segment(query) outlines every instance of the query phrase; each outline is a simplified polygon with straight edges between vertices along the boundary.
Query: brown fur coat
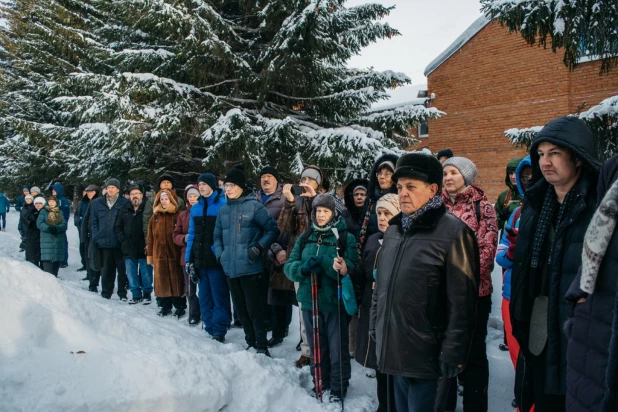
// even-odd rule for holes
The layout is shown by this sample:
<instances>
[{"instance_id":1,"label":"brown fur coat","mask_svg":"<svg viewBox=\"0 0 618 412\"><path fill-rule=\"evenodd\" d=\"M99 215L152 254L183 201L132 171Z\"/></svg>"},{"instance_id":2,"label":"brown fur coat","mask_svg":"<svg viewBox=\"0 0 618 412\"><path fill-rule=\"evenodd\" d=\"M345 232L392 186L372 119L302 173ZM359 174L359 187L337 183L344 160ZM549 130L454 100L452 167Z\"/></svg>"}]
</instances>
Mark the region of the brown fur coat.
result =
<instances>
[{"instance_id":1,"label":"brown fur coat","mask_svg":"<svg viewBox=\"0 0 618 412\"><path fill-rule=\"evenodd\" d=\"M154 285L155 295L160 298L184 296L184 276L182 267L180 265L181 248L174 243L173 238L173 231L179 215L178 206L175 196L168 190L162 190L157 195L154 202L153 215L149 222L148 228L147 251L147 257L148 263L154 265ZM170 205L164 210L161 205L160 197L163 192L167 193L170 199Z\"/></svg>"}]
</instances>

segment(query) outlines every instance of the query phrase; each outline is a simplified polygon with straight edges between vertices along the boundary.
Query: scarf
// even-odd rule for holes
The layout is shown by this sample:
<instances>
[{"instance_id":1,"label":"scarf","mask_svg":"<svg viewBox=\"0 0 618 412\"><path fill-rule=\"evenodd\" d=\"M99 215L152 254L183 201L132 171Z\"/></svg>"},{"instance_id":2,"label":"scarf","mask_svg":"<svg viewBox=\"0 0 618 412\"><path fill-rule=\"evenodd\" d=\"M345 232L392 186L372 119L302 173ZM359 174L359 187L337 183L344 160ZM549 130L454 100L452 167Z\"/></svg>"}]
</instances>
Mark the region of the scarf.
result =
<instances>
[{"instance_id":1,"label":"scarf","mask_svg":"<svg viewBox=\"0 0 618 412\"><path fill-rule=\"evenodd\" d=\"M556 198L554 186L550 185L546 193L540 214L533 242L531 265L532 269L538 269L541 252L544 248L544 243L551 223L555 214L557 208L559 207L557 220L555 226L557 230L564 217L569 215L576 189L580 185L576 183L566 195L562 204L559 204ZM550 245L549 259L551 260L553 245ZM547 264L551 264L550 260Z\"/></svg>"},{"instance_id":2,"label":"scarf","mask_svg":"<svg viewBox=\"0 0 618 412\"><path fill-rule=\"evenodd\" d=\"M106 195L106 199L107 205L109 209L113 208L113 207L119 198L120 196L120 194L119 194L113 199Z\"/></svg>"},{"instance_id":3,"label":"scarf","mask_svg":"<svg viewBox=\"0 0 618 412\"><path fill-rule=\"evenodd\" d=\"M47 224L51 226L55 226L62 221L62 218L60 214L60 210L58 206L54 207L47 206L44 208L48 211Z\"/></svg>"},{"instance_id":4,"label":"scarf","mask_svg":"<svg viewBox=\"0 0 618 412\"><path fill-rule=\"evenodd\" d=\"M616 227L618 216L618 180L616 180L606 193L594 215L587 229L584 239L584 244L582 254L582 261L580 287L586 293L591 294L594 292L597 278L600 267Z\"/></svg>"},{"instance_id":5,"label":"scarf","mask_svg":"<svg viewBox=\"0 0 618 412\"><path fill-rule=\"evenodd\" d=\"M407 215L402 212L402 227L404 234L408 232L416 221L423 215L428 211L433 209L437 209L442 206L444 202L441 196L436 195L426 203L420 208L411 214Z\"/></svg>"}]
</instances>

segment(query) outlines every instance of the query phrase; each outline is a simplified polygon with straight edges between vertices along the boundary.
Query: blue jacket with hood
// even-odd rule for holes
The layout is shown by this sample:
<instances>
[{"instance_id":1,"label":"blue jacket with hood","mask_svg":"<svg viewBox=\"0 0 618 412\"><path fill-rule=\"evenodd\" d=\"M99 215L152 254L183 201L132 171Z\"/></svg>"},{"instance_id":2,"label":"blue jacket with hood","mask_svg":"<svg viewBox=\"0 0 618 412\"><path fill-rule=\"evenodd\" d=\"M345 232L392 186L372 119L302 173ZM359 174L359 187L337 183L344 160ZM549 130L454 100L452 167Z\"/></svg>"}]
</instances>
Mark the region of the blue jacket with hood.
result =
<instances>
[{"instance_id":1,"label":"blue jacket with hood","mask_svg":"<svg viewBox=\"0 0 618 412\"><path fill-rule=\"evenodd\" d=\"M56 196L58 200L58 204L61 211L65 220L68 221L70 216L70 204L69 200L65 197L64 192L64 188L62 184L57 183L52 186L52 189L56 192Z\"/></svg>"}]
</instances>

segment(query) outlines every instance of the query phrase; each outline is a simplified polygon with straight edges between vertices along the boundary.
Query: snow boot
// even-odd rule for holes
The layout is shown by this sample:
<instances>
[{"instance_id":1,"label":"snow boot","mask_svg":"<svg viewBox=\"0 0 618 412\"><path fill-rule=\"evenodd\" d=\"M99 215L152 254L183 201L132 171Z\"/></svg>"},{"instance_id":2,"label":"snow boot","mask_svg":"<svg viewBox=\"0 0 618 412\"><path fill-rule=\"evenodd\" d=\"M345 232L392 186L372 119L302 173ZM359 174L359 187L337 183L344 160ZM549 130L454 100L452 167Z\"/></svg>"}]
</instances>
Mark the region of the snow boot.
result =
<instances>
[{"instance_id":1,"label":"snow boot","mask_svg":"<svg viewBox=\"0 0 618 412\"><path fill-rule=\"evenodd\" d=\"M258 354L263 354L268 357L269 357L270 359L271 355L268 349L269 348L264 348L262 349L257 349L256 352Z\"/></svg>"},{"instance_id":2,"label":"snow boot","mask_svg":"<svg viewBox=\"0 0 618 412\"><path fill-rule=\"evenodd\" d=\"M301 350L302 338L296 346L296 351L301 351Z\"/></svg>"},{"instance_id":3,"label":"snow boot","mask_svg":"<svg viewBox=\"0 0 618 412\"><path fill-rule=\"evenodd\" d=\"M89 280L88 276L85 277L80 280L85 281Z\"/></svg>"},{"instance_id":4,"label":"snow boot","mask_svg":"<svg viewBox=\"0 0 618 412\"><path fill-rule=\"evenodd\" d=\"M508 345L504 344L505 343L500 343L499 345L499 349L502 351L507 351L509 350Z\"/></svg>"},{"instance_id":5,"label":"snow boot","mask_svg":"<svg viewBox=\"0 0 618 412\"><path fill-rule=\"evenodd\" d=\"M188 322L190 326L195 326L200 323L200 319L198 318L190 318Z\"/></svg>"},{"instance_id":6,"label":"snow boot","mask_svg":"<svg viewBox=\"0 0 618 412\"><path fill-rule=\"evenodd\" d=\"M78 272L86 271L88 269L84 266L80 267L82 268L77 269L77 273Z\"/></svg>"},{"instance_id":7,"label":"snow boot","mask_svg":"<svg viewBox=\"0 0 618 412\"><path fill-rule=\"evenodd\" d=\"M284 339L280 337L272 337L272 338L268 340L267 345L268 348L274 347L282 343Z\"/></svg>"},{"instance_id":8,"label":"snow boot","mask_svg":"<svg viewBox=\"0 0 618 412\"><path fill-rule=\"evenodd\" d=\"M345 396L345 394L342 396L339 392L335 391L331 391L330 395L329 396L329 402L332 403L336 403L340 404Z\"/></svg>"},{"instance_id":9,"label":"snow boot","mask_svg":"<svg viewBox=\"0 0 618 412\"><path fill-rule=\"evenodd\" d=\"M120 301L124 302L128 302L128 301L127 297L120 297Z\"/></svg>"},{"instance_id":10,"label":"snow boot","mask_svg":"<svg viewBox=\"0 0 618 412\"><path fill-rule=\"evenodd\" d=\"M295 363L295 366L298 368L303 368L304 366L308 366L311 364L311 360L310 357L302 355L301 356Z\"/></svg>"},{"instance_id":11,"label":"snow boot","mask_svg":"<svg viewBox=\"0 0 618 412\"><path fill-rule=\"evenodd\" d=\"M225 342L225 336L219 335L214 335L213 334L212 339L218 342L223 343Z\"/></svg>"},{"instance_id":12,"label":"snow boot","mask_svg":"<svg viewBox=\"0 0 618 412\"><path fill-rule=\"evenodd\" d=\"M143 305L150 305L152 301L150 293L144 293L143 300Z\"/></svg>"},{"instance_id":13,"label":"snow boot","mask_svg":"<svg viewBox=\"0 0 618 412\"><path fill-rule=\"evenodd\" d=\"M237 328L242 328L243 326L241 321L239 320L237 320L233 322L233 326Z\"/></svg>"},{"instance_id":14,"label":"snow boot","mask_svg":"<svg viewBox=\"0 0 618 412\"><path fill-rule=\"evenodd\" d=\"M252 344L250 342L246 348L246 350L256 349L257 350L256 346L254 345L256 344Z\"/></svg>"},{"instance_id":15,"label":"snow boot","mask_svg":"<svg viewBox=\"0 0 618 412\"><path fill-rule=\"evenodd\" d=\"M171 309L169 309L161 307L157 314L162 317L168 316L172 314L172 313Z\"/></svg>"},{"instance_id":16,"label":"snow boot","mask_svg":"<svg viewBox=\"0 0 618 412\"><path fill-rule=\"evenodd\" d=\"M143 299L142 297L136 298L134 296L134 298L128 301L129 306L130 305L134 305L143 301Z\"/></svg>"}]
</instances>

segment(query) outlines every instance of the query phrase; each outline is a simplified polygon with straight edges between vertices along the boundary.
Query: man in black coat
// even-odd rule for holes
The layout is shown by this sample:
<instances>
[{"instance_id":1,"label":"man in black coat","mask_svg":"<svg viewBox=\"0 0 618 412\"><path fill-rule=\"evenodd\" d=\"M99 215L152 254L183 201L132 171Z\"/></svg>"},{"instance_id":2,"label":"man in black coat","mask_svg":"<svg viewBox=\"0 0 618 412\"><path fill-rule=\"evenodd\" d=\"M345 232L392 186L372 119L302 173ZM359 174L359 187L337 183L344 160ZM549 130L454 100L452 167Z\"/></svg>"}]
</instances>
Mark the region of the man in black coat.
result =
<instances>
[{"instance_id":1,"label":"man in black coat","mask_svg":"<svg viewBox=\"0 0 618 412\"><path fill-rule=\"evenodd\" d=\"M80 236L80 254L82 267L76 271L87 271L87 265L86 261L87 257L86 247L86 243L81 241L81 227L91 201L96 195L99 189L96 185L91 184L84 189L84 193L75 210L74 217L74 223L77 229ZM86 276L83 280L88 280L88 276Z\"/></svg>"},{"instance_id":2,"label":"man in black coat","mask_svg":"<svg viewBox=\"0 0 618 412\"><path fill-rule=\"evenodd\" d=\"M615 155L604 164L600 174L598 186L598 208L586 232L580 272L565 297L574 307L574 316L571 324L566 327L569 336L567 355L567 386L566 403L568 412L585 412L589 411L618 412L618 283L618 155Z\"/></svg>"},{"instance_id":3,"label":"man in black coat","mask_svg":"<svg viewBox=\"0 0 618 412\"><path fill-rule=\"evenodd\" d=\"M104 183L108 194L93 201L90 213L91 234L95 251L99 256L100 260L101 282L102 289L101 296L109 300L113 293L117 270L118 273L118 287L117 294L122 301L127 301L127 287L128 281L120 243L114 231L114 225L119 214L130 202L120 194L121 187L118 180L113 178Z\"/></svg>"},{"instance_id":4,"label":"man in black coat","mask_svg":"<svg viewBox=\"0 0 618 412\"><path fill-rule=\"evenodd\" d=\"M148 270L145 248L146 248L146 242L143 229L143 213L145 205L147 201L143 195L143 188L137 184L133 184L127 188L130 198L130 202L121 209L114 225L114 232L121 245L121 249L126 268L129 285L132 295L132 299L127 303L132 304L136 304L144 301L144 305L151 303L151 294L153 291L153 283L152 272Z\"/></svg>"},{"instance_id":5,"label":"man in black coat","mask_svg":"<svg viewBox=\"0 0 618 412\"><path fill-rule=\"evenodd\" d=\"M382 247L378 257L375 288L371 309L370 334L375 336L378 369L381 373L393 375L396 410L418 412L434 410L439 378L453 378L465 368L475 325L475 309L478 293L480 269L478 245L473 231L463 222L447 212L440 194L442 182L442 166L435 157L420 153L408 153L398 159L393 177L398 191L401 213L392 219L384 235ZM437 401L436 410L444 410L443 402Z\"/></svg>"},{"instance_id":6,"label":"man in black coat","mask_svg":"<svg viewBox=\"0 0 618 412\"><path fill-rule=\"evenodd\" d=\"M596 207L596 188L599 166L591 131L582 121L574 117L562 117L550 121L541 131L530 147L533 174L522 209L512 274L512 285L510 311L513 333L521 348L524 363L516 369L516 383L520 389L516 391L517 404L525 412L534 404L537 412L559 412L565 410L567 341L562 329L568 318L572 317L573 311L563 297L575 278L581 262L582 244L584 235Z\"/></svg>"}]
</instances>

